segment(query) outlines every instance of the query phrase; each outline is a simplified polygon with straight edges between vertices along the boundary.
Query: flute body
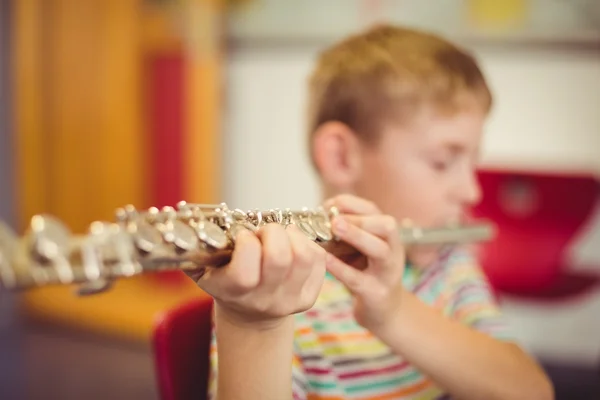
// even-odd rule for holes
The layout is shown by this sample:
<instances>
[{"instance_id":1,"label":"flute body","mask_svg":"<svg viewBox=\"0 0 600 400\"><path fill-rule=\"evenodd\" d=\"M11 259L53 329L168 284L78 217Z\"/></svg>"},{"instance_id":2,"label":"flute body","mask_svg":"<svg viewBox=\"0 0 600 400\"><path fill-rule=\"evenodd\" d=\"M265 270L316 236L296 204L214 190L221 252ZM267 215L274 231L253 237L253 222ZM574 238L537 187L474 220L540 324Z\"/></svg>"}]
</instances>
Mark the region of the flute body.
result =
<instances>
[{"instance_id":1,"label":"flute body","mask_svg":"<svg viewBox=\"0 0 600 400\"><path fill-rule=\"evenodd\" d=\"M255 231L265 224L276 223L286 226L294 225L309 238L344 261L355 260L361 256L357 250L332 236L330 220L338 213L337 209L303 209L299 211L273 209L268 211L231 209L224 203L217 205L193 204L179 202L176 207L152 208L140 211L129 205L116 211L116 222L95 221L91 224L87 233L82 235L72 235L67 227L57 218L47 215L37 215L32 218L29 228L23 237L19 237L6 226L0 223L0 285L10 290L25 290L39 286L79 284L78 295L88 295L108 290L115 280L145 273L169 270L199 270L225 266L230 260L235 244L236 233L240 228ZM464 226L459 225L425 229L409 226L399 228L400 239L407 246L441 244L455 244L490 240L495 233L493 224L485 222ZM360 263L353 262L355 268L361 268Z\"/></svg>"}]
</instances>

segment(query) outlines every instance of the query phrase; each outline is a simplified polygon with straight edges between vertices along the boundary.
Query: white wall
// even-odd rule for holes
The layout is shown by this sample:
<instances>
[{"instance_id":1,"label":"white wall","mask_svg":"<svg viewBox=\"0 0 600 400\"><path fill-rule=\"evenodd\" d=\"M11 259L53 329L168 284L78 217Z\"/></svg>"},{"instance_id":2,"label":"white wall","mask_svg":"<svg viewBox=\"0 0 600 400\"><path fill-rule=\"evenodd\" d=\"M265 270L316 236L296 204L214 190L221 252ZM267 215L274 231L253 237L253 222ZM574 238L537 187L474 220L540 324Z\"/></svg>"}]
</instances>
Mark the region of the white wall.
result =
<instances>
[{"instance_id":1,"label":"white wall","mask_svg":"<svg viewBox=\"0 0 600 400\"><path fill-rule=\"evenodd\" d=\"M476 50L496 96L496 107L490 121L484 147L484 160L487 164L509 168L529 168L559 170L586 170L600 175L600 53L589 51L564 51L508 48L503 50L481 47ZM296 208L315 205L319 200L319 193L307 159L303 116L305 93L304 84L317 48L307 46L287 47L238 47L229 55L226 133L224 153L225 183L225 200L232 206L243 208ZM547 306L507 300L505 307L522 341L537 354L573 362L595 364L600 357L600 291L588 297L562 306ZM598 251L600 222L599 216L593 245L588 242L586 258L600 263L600 255Z\"/></svg>"},{"instance_id":2,"label":"white wall","mask_svg":"<svg viewBox=\"0 0 600 400\"><path fill-rule=\"evenodd\" d=\"M484 145L484 163L501 167L592 171L600 176L600 52L583 51L577 52L524 49L520 50L481 48L476 51L496 95L496 105L489 124ZM225 159L226 163L226 175L225 196L227 201L241 207L295 207L314 204L319 199L306 156L304 122L305 79L310 70L316 48L304 46L295 48L238 48L229 56Z\"/></svg>"},{"instance_id":3,"label":"white wall","mask_svg":"<svg viewBox=\"0 0 600 400\"><path fill-rule=\"evenodd\" d=\"M497 106L491 118L485 147L484 162L499 166L557 170L591 170L600 176L600 52L535 51L531 50L517 52L513 51L493 52L488 49L478 51L496 96Z\"/></svg>"},{"instance_id":4,"label":"white wall","mask_svg":"<svg viewBox=\"0 0 600 400\"><path fill-rule=\"evenodd\" d=\"M306 154L303 117L305 77L310 67L312 54L304 51L265 51L239 50L229 56L227 113L225 119L226 131L224 159L226 163L225 196L227 202L241 208L301 207L314 205L318 200L318 194Z\"/></svg>"}]
</instances>

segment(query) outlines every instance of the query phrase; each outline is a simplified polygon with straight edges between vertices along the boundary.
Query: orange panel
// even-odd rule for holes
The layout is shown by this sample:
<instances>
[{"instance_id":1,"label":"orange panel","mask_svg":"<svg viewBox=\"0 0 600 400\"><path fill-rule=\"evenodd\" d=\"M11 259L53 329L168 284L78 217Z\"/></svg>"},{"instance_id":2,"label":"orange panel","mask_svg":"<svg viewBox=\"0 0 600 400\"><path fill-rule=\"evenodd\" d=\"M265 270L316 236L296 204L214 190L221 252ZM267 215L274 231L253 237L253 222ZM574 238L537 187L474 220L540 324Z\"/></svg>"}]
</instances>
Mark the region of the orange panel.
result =
<instances>
[{"instance_id":1,"label":"orange panel","mask_svg":"<svg viewBox=\"0 0 600 400\"><path fill-rule=\"evenodd\" d=\"M158 4L150 3L144 5L142 15L142 45L144 52L152 54L180 54L182 45L181 41L181 37L173 23L175 17L178 11L178 4Z\"/></svg>"},{"instance_id":2,"label":"orange panel","mask_svg":"<svg viewBox=\"0 0 600 400\"><path fill-rule=\"evenodd\" d=\"M142 32L141 1L61 0L50 2L29 0L16 2L15 45L16 96L19 197L22 225L32 214L44 211L59 216L74 232L83 232L92 220L112 220L115 207L130 203L140 208L149 208L145 167L147 154L142 81L142 69L144 42ZM190 280L175 289L158 286L141 276L118 283L115 289L105 294L86 299L75 298L70 287L45 288L25 293L24 303L30 315L116 335L147 339L155 312L203 294ZM189 197L204 201L216 201L218 193L217 184L220 179L217 174L220 89L219 78L220 61L217 48L200 52L192 45L186 50L193 54L185 80L190 82L186 108L187 120L186 164L189 175ZM208 8L215 19L219 8Z\"/></svg>"},{"instance_id":3,"label":"orange panel","mask_svg":"<svg viewBox=\"0 0 600 400\"><path fill-rule=\"evenodd\" d=\"M148 149L145 131L143 131L144 119L141 91L142 80L141 69L142 57L140 37L139 9L142 0L116 1L107 2L103 0L99 0L105 11L104 24L102 32L103 49L106 55L105 66L101 76L100 108L104 122L102 127L101 142L104 163L100 182L104 192L102 207L99 214L112 218L115 207L130 203L140 208L149 208L147 188L148 177L145 170Z\"/></svg>"},{"instance_id":4,"label":"orange panel","mask_svg":"<svg viewBox=\"0 0 600 400\"><path fill-rule=\"evenodd\" d=\"M99 0L58 0L47 11L51 23L48 47L51 55L46 64L48 73L46 77L51 103L48 111L49 119L47 125L52 136L50 143L50 209L76 231L83 231L93 219L113 219L114 208L129 203L143 206L145 184L142 168L144 149L140 131L141 107L139 73L140 65L137 11L138 1L110 2Z\"/></svg>"},{"instance_id":5,"label":"orange panel","mask_svg":"<svg viewBox=\"0 0 600 400\"><path fill-rule=\"evenodd\" d=\"M221 128L220 123L222 103L222 49L219 45L220 29L220 16L223 10L223 2L219 0L187 0L186 25L185 49L187 58L186 75L187 88L186 129L184 137L185 161L184 165L185 199L189 201L213 203L222 201L220 184L222 179L220 166L221 136Z\"/></svg>"},{"instance_id":6,"label":"orange panel","mask_svg":"<svg viewBox=\"0 0 600 400\"><path fill-rule=\"evenodd\" d=\"M145 206L143 159L145 151L141 128L140 58L138 9L140 0L119 2L105 2L101 0L58 0L47 4L38 0L15 1L14 48L15 97L18 199L21 229L34 213L49 212L61 218L75 231L83 231L93 219L112 219L114 208L127 203Z\"/></svg>"},{"instance_id":7,"label":"orange panel","mask_svg":"<svg viewBox=\"0 0 600 400\"><path fill-rule=\"evenodd\" d=\"M102 156L99 144L102 122L98 107L99 74L104 58L99 40L100 18L95 2L71 0L56 0L45 11L48 25L44 54L48 56L43 61L45 74L44 85L49 89L45 94L47 98L45 127L49 136L48 152L50 161L46 166L49 172L48 211L59 217L74 231L83 232L92 218L97 215L98 203L98 196L102 196L102 188L98 186L102 165Z\"/></svg>"},{"instance_id":8,"label":"orange panel","mask_svg":"<svg viewBox=\"0 0 600 400\"><path fill-rule=\"evenodd\" d=\"M47 156L42 104L42 64L41 60L42 36L42 25L41 0L21 0L13 2L14 18L11 48L12 54L12 67L14 87L13 96L15 144L16 182L16 197L15 202L18 213L17 223L18 229L24 229L31 215L44 211L47 206L47 180L44 174Z\"/></svg>"},{"instance_id":9,"label":"orange panel","mask_svg":"<svg viewBox=\"0 0 600 400\"><path fill-rule=\"evenodd\" d=\"M76 297L74 293L75 287L51 287L36 289L28 294L26 300L28 315L41 320L46 320L74 327L79 329L96 332L129 340L140 341L148 341L152 332L153 323L158 313L176 306L191 299L207 295L190 280L183 280L176 290L158 285L149 285L138 278L118 281L111 291L84 298Z\"/></svg>"}]
</instances>

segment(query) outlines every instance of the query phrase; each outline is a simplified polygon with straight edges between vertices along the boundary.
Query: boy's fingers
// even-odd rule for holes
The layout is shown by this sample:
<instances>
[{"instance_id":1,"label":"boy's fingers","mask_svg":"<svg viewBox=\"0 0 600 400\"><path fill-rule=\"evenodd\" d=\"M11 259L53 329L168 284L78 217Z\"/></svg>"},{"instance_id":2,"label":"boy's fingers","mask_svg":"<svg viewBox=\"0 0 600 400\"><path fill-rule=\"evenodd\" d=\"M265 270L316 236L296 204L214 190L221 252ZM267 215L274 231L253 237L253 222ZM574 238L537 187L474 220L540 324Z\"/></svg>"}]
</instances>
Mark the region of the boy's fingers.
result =
<instances>
[{"instance_id":1,"label":"boy's fingers","mask_svg":"<svg viewBox=\"0 0 600 400\"><path fill-rule=\"evenodd\" d=\"M371 201L348 194L344 194L332 198L324 202L324 208L330 208L334 206L342 213L357 214L379 214L380 212L377 206Z\"/></svg>"},{"instance_id":2,"label":"boy's fingers","mask_svg":"<svg viewBox=\"0 0 600 400\"><path fill-rule=\"evenodd\" d=\"M204 273L197 272L187 273L196 282L198 286L212 296L218 298L243 295L258 286L260 281L261 249L260 242L252 232L242 230L236 237L236 245L229 264L220 268L207 268Z\"/></svg>"},{"instance_id":3,"label":"boy's fingers","mask_svg":"<svg viewBox=\"0 0 600 400\"><path fill-rule=\"evenodd\" d=\"M373 284L372 277L362 272L357 270L346 264L333 255L329 254L327 258L327 270L347 288L353 295L361 296L369 292Z\"/></svg>"},{"instance_id":4,"label":"boy's fingers","mask_svg":"<svg viewBox=\"0 0 600 400\"><path fill-rule=\"evenodd\" d=\"M301 302L300 306L302 310L306 310L312 307L318 298L318 294L321 290L321 288L325 279L326 271L326 257L327 253L323 252L316 260L313 266L310 270L310 274L305 280L300 294Z\"/></svg>"},{"instance_id":5,"label":"boy's fingers","mask_svg":"<svg viewBox=\"0 0 600 400\"><path fill-rule=\"evenodd\" d=\"M352 215L346 215L342 217L348 222L372 234L385 239L390 243L394 243L400 240L400 234L398 226L395 219L393 217L385 215L370 215L366 216ZM335 218L333 222L335 223Z\"/></svg>"},{"instance_id":6,"label":"boy's fingers","mask_svg":"<svg viewBox=\"0 0 600 400\"><path fill-rule=\"evenodd\" d=\"M314 264L320 261L320 262L324 263L325 251L319 247L314 243L310 242L308 238L293 225L290 225L286 230L289 236L294 260L292 270L290 271L289 280L295 289L301 290L303 285L310 275Z\"/></svg>"},{"instance_id":7,"label":"boy's fingers","mask_svg":"<svg viewBox=\"0 0 600 400\"><path fill-rule=\"evenodd\" d=\"M258 231L257 235L262 243L262 268L260 284L265 286L272 287L277 286L285 280L290 270L293 260L292 246L288 235L283 226L278 224L273 223L265 226Z\"/></svg>"},{"instance_id":8,"label":"boy's fingers","mask_svg":"<svg viewBox=\"0 0 600 400\"><path fill-rule=\"evenodd\" d=\"M355 225L348 222L345 217L336 217L332 223L333 232L336 236L356 249L366 257L378 263L386 263L391 255L391 247L386 241L362 229Z\"/></svg>"},{"instance_id":9,"label":"boy's fingers","mask_svg":"<svg viewBox=\"0 0 600 400\"><path fill-rule=\"evenodd\" d=\"M207 271L206 268L200 268L202 269L190 271L184 270L184 274L188 276L194 282L198 284L200 283L199 280L205 275Z\"/></svg>"},{"instance_id":10,"label":"boy's fingers","mask_svg":"<svg viewBox=\"0 0 600 400\"><path fill-rule=\"evenodd\" d=\"M299 310L306 310L312 307L317 298L324 280L326 272L326 260L327 252L322 247L310 240L294 226L290 226L288 229L294 251L294 264L288 281L291 287L294 291L298 290L299 301Z\"/></svg>"}]
</instances>

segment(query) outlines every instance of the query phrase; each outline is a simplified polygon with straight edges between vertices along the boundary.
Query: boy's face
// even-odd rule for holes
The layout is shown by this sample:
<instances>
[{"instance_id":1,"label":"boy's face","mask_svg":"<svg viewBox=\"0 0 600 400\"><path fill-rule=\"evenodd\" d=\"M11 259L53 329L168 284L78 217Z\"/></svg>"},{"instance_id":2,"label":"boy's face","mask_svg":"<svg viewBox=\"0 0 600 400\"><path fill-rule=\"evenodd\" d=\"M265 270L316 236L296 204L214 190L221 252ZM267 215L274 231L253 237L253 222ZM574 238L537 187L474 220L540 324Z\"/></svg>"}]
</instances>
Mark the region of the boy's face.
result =
<instances>
[{"instance_id":1,"label":"boy's face","mask_svg":"<svg viewBox=\"0 0 600 400\"><path fill-rule=\"evenodd\" d=\"M476 178L476 167L485 115L472 112L446 117L426 115L418 120L408 130L391 126L385 131L378 146L374 149L362 148L362 172L356 180L354 189L359 196L370 198L386 213L393 215L400 221L407 218L422 227L439 226L463 218L467 209L480 199L480 191Z\"/></svg>"},{"instance_id":2,"label":"boy's face","mask_svg":"<svg viewBox=\"0 0 600 400\"><path fill-rule=\"evenodd\" d=\"M476 178L476 170L485 114L475 111L467 111L449 116L425 112L410 126L405 127L390 125L384 132L378 145L369 147L354 139L347 139L350 143L341 147L346 152L355 153L354 157L349 154L346 163L329 162L322 165L338 170L322 175L329 187L334 186L336 192L350 192L375 202L382 211L395 217L399 222L408 219L415 225L421 227L436 227L464 219L470 207L480 200L480 190ZM436 255L434 249L421 249L410 254L411 261L417 264L429 264ZM337 153L338 160L345 159ZM343 142L342 135L337 142Z\"/></svg>"}]
</instances>

